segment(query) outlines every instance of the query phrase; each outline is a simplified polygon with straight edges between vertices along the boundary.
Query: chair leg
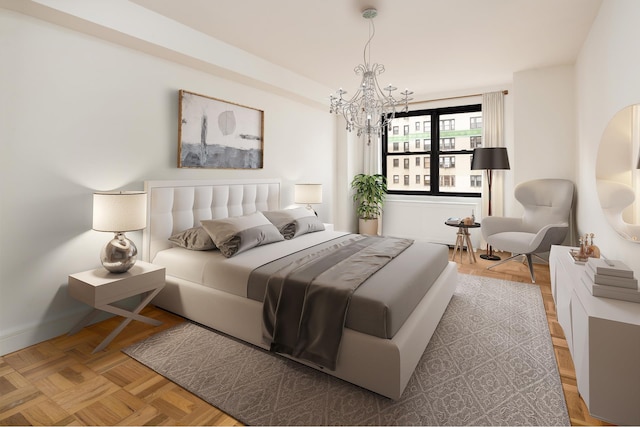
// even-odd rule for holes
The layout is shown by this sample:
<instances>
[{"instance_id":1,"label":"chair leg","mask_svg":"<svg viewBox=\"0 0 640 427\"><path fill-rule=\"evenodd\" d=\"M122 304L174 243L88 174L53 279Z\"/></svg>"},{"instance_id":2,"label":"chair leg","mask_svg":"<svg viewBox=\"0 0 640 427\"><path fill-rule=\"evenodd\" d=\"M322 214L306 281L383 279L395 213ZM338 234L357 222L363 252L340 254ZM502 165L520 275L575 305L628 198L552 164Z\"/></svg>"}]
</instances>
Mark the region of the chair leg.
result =
<instances>
[{"instance_id":1,"label":"chair leg","mask_svg":"<svg viewBox=\"0 0 640 427\"><path fill-rule=\"evenodd\" d=\"M487 269L491 269L508 261L512 260L517 257L524 255L525 254L515 254L517 255L512 255L512 256L499 261L495 263L488 267L487 268Z\"/></svg>"},{"instance_id":2,"label":"chair leg","mask_svg":"<svg viewBox=\"0 0 640 427\"><path fill-rule=\"evenodd\" d=\"M486 268L491 269L508 261L512 260L517 257L524 256L523 261L526 259L529 269L532 283L535 283L535 277L533 268L532 255L535 256L543 261L546 261L537 255L529 253L530 254L515 254L510 257L497 262Z\"/></svg>"},{"instance_id":3,"label":"chair leg","mask_svg":"<svg viewBox=\"0 0 640 427\"><path fill-rule=\"evenodd\" d=\"M530 254L534 256L537 258L547 264L548 264L548 260L545 259L534 253Z\"/></svg>"},{"instance_id":4,"label":"chair leg","mask_svg":"<svg viewBox=\"0 0 640 427\"><path fill-rule=\"evenodd\" d=\"M532 258L532 254L526 254L527 261L530 273L532 283L536 284L535 283L535 278L533 265Z\"/></svg>"}]
</instances>

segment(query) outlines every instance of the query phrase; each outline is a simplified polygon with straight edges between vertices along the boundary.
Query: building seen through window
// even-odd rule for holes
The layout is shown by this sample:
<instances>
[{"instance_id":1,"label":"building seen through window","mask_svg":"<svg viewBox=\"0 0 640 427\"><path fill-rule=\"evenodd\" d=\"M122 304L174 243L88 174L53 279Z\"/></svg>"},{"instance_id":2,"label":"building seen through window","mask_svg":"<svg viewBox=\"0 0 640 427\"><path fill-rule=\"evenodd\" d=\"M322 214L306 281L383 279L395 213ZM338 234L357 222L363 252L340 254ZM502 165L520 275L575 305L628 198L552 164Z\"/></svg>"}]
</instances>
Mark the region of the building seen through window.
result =
<instances>
[{"instance_id":1,"label":"building seen through window","mask_svg":"<svg viewBox=\"0 0 640 427\"><path fill-rule=\"evenodd\" d=\"M389 193L439 195L479 196L482 185L482 172L470 168L472 153L475 148L482 147L482 113L480 104L464 106L415 111L397 114L383 133L382 155L383 159L383 172L387 178Z\"/></svg>"}]
</instances>

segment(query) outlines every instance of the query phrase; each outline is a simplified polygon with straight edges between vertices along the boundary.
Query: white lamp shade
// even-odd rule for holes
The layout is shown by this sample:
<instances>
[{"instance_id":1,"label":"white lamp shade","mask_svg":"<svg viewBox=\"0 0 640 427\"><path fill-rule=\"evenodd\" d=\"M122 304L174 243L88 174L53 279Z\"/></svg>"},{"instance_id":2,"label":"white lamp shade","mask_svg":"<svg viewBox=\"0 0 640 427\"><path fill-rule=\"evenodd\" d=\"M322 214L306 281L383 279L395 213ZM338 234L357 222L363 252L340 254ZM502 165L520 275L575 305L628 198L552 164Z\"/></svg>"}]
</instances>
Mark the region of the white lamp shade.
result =
<instances>
[{"instance_id":1,"label":"white lamp shade","mask_svg":"<svg viewBox=\"0 0 640 427\"><path fill-rule=\"evenodd\" d=\"M144 229L146 226L146 221L147 201L146 192L138 191L123 191L121 192L98 192L93 194L93 229L97 231L116 232L124 232Z\"/></svg>"},{"instance_id":2,"label":"white lamp shade","mask_svg":"<svg viewBox=\"0 0 640 427\"><path fill-rule=\"evenodd\" d=\"M294 191L294 203L303 204L317 204L322 203L322 184L295 184Z\"/></svg>"}]
</instances>

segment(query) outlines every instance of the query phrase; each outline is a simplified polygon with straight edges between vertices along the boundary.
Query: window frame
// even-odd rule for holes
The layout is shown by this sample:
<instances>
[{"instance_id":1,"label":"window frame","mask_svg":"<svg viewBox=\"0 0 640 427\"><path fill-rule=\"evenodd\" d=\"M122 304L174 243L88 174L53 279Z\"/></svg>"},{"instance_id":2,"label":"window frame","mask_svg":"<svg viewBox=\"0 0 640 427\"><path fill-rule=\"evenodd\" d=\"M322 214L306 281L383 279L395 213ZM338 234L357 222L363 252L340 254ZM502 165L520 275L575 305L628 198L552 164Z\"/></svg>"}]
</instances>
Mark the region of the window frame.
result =
<instances>
[{"instance_id":1,"label":"window frame","mask_svg":"<svg viewBox=\"0 0 640 427\"><path fill-rule=\"evenodd\" d=\"M439 163L441 155L472 155L473 149L446 150L440 151L441 116L455 113L482 112L482 104L472 104L439 108L415 110L395 114L395 118L400 118L418 116L429 116L429 120L421 119L423 124L429 121L431 126L429 151L424 150L408 152L404 151L388 152L389 128L383 129L381 149L382 153L382 174L387 177L387 159L407 155L425 157L430 156L430 191L424 191L388 189L387 194L394 194L445 197L481 197L481 187L479 192L462 192L440 191L440 167Z\"/></svg>"}]
</instances>

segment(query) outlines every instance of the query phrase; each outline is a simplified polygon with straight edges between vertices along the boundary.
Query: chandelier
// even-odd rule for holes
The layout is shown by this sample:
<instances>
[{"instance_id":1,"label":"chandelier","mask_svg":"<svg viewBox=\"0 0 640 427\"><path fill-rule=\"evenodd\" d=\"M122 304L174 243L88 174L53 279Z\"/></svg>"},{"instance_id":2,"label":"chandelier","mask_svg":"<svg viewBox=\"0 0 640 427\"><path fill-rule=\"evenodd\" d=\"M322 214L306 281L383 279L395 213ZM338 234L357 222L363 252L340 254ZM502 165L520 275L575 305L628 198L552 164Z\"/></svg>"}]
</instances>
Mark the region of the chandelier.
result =
<instances>
[{"instance_id":1,"label":"chandelier","mask_svg":"<svg viewBox=\"0 0 640 427\"><path fill-rule=\"evenodd\" d=\"M362 16L370 22L369 38L364 49L364 63L357 66L354 70L357 75L362 75L362 81L356 93L352 98L347 100L343 97L347 92L340 88L335 95L330 95L330 113L342 114L346 121L346 129L350 132L356 129L358 137L365 133L370 145L372 135L380 136L384 127L389 126L397 111L397 107L404 103L403 112L408 111L409 96L414 92L407 90L401 93L402 99L395 99L392 94L397 88L389 85L381 89L376 78L385 71L384 65L376 63L370 64L371 41L375 33L373 18L377 16L377 9L369 8L363 11Z\"/></svg>"}]
</instances>

